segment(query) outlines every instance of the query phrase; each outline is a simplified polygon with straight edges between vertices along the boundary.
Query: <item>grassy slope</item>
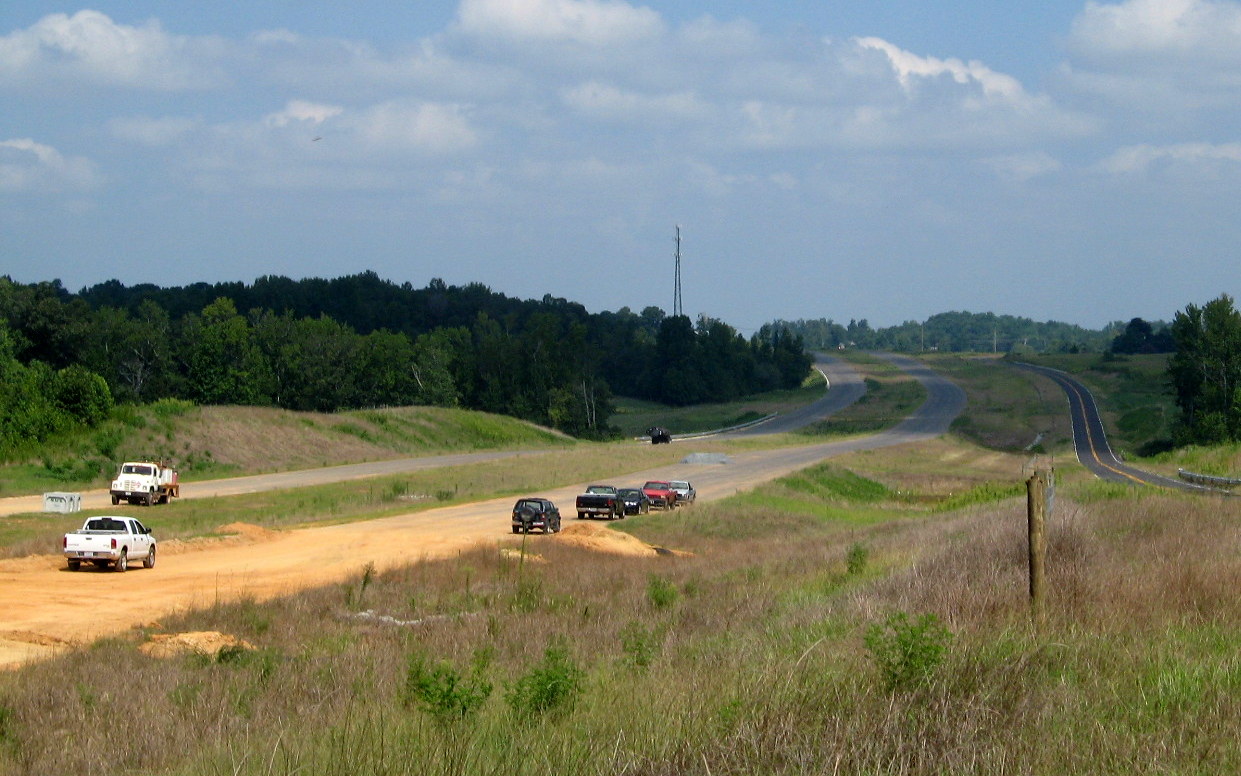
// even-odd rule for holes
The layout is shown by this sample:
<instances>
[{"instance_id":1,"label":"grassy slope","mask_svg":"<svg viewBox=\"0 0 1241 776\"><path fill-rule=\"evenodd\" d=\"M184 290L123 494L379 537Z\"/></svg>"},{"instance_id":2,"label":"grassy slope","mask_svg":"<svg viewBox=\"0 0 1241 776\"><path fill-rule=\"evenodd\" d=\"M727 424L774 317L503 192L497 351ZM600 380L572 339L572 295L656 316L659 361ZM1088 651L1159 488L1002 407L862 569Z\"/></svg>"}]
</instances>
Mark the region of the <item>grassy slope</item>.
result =
<instances>
[{"instance_id":1,"label":"grassy slope","mask_svg":"<svg viewBox=\"0 0 1241 776\"><path fill-rule=\"evenodd\" d=\"M505 416L437 407L409 407L324 414L251 407L196 407L180 402L161 402L142 408L122 407L106 425L91 433L57 441L23 462L0 467L0 496L106 487L120 461L166 459L177 465L185 481L403 457L483 450L571 447L575 441L555 432Z\"/></svg>"}]
</instances>

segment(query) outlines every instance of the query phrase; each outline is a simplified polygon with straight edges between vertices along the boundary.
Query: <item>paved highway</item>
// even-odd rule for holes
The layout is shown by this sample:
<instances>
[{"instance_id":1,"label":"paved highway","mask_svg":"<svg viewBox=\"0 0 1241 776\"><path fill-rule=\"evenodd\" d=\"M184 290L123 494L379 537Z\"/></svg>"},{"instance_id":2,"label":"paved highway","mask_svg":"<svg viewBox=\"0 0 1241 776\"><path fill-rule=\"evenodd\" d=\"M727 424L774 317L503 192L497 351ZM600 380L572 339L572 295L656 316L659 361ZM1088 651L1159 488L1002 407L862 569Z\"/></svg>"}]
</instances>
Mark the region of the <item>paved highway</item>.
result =
<instances>
[{"instance_id":1,"label":"paved highway","mask_svg":"<svg viewBox=\"0 0 1241 776\"><path fill-rule=\"evenodd\" d=\"M1107 441L1106 432L1094 398L1086 386L1065 372L1051 368L1018 362L1017 367L1046 376L1063 389L1068 399L1071 420L1073 441L1078 460L1099 478L1109 481L1141 485L1150 485L1185 490L1210 490L1190 483L1137 469L1124 463L1115 455Z\"/></svg>"}]
</instances>

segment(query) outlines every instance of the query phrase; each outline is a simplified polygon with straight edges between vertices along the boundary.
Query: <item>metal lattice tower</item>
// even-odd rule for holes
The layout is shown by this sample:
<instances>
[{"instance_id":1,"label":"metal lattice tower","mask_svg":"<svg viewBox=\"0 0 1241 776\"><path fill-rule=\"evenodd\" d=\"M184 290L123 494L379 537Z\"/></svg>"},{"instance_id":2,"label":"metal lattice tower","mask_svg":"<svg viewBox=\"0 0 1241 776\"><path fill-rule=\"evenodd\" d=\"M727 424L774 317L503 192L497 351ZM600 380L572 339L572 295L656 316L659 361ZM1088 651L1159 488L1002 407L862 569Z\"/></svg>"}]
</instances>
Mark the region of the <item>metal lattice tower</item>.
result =
<instances>
[{"instance_id":1,"label":"metal lattice tower","mask_svg":"<svg viewBox=\"0 0 1241 776\"><path fill-rule=\"evenodd\" d=\"M683 315L682 289L681 276L681 238L680 227L678 224L676 227L675 246L676 244L675 257L674 294L673 311L673 315L678 316Z\"/></svg>"}]
</instances>

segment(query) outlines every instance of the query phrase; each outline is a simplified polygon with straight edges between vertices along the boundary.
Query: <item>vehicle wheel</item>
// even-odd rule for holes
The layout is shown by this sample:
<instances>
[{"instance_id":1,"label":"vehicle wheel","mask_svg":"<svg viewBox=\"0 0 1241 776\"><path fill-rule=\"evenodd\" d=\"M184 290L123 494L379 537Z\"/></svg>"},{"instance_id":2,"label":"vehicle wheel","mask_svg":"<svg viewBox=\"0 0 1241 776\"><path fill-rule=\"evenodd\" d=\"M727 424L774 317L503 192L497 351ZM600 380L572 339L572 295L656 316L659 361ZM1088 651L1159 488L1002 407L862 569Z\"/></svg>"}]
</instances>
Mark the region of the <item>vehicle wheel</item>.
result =
<instances>
[{"instance_id":1,"label":"vehicle wheel","mask_svg":"<svg viewBox=\"0 0 1241 776\"><path fill-rule=\"evenodd\" d=\"M154 567L156 562L156 548L152 546L143 562L144 568L150 569Z\"/></svg>"},{"instance_id":2,"label":"vehicle wheel","mask_svg":"<svg viewBox=\"0 0 1241 776\"><path fill-rule=\"evenodd\" d=\"M73 571L78 571L80 568L80 561L76 560L68 560L67 563L68 570Z\"/></svg>"},{"instance_id":3,"label":"vehicle wheel","mask_svg":"<svg viewBox=\"0 0 1241 776\"><path fill-rule=\"evenodd\" d=\"M582 512L578 512L577 517L577 519L585 519L586 515L586 513Z\"/></svg>"},{"instance_id":4,"label":"vehicle wheel","mask_svg":"<svg viewBox=\"0 0 1241 776\"><path fill-rule=\"evenodd\" d=\"M117 495L112 495L111 498L111 502L114 506L119 504L120 499Z\"/></svg>"},{"instance_id":5,"label":"vehicle wheel","mask_svg":"<svg viewBox=\"0 0 1241 776\"><path fill-rule=\"evenodd\" d=\"M115 572L122 573L126 571L128 563L127 558L127 552L123 550L115 562Z\"/></svg>"},{"instance_id":6,"label":"vehicle wheel","mask_svg":"<svg viewBox=\"0 0 1241 776\"><path fill-rule=\"evenodd\" d=\"M518 534L521 532L520 531L519 527L512 527L512 533L514 534Z\"/></svg>"}]
</instances>

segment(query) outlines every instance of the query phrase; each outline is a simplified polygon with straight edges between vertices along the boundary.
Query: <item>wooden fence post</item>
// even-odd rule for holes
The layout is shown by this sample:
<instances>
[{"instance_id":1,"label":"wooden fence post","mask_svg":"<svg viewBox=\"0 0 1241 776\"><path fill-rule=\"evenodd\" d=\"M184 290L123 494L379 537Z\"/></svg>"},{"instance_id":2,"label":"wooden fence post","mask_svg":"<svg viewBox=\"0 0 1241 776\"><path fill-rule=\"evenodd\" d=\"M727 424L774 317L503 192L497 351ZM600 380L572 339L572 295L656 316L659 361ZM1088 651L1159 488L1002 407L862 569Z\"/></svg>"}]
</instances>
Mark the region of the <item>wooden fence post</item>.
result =
<instances>
[{"instance_id":1,"label":"wooden fence post","mask_svg":"<svg viewBox=\"0 0 1241 776\"><path fill-rule=\"evenodd\" d=\"M1048 492L1052 485L1052 473L1046 469L1038 469L1027 481L1028 542L1029 564L1029 590L1032 620L1040 629L1045 622L1045 568L1046 550L1045 525L1048 508Z\"/></svg>"}]
</instances>

